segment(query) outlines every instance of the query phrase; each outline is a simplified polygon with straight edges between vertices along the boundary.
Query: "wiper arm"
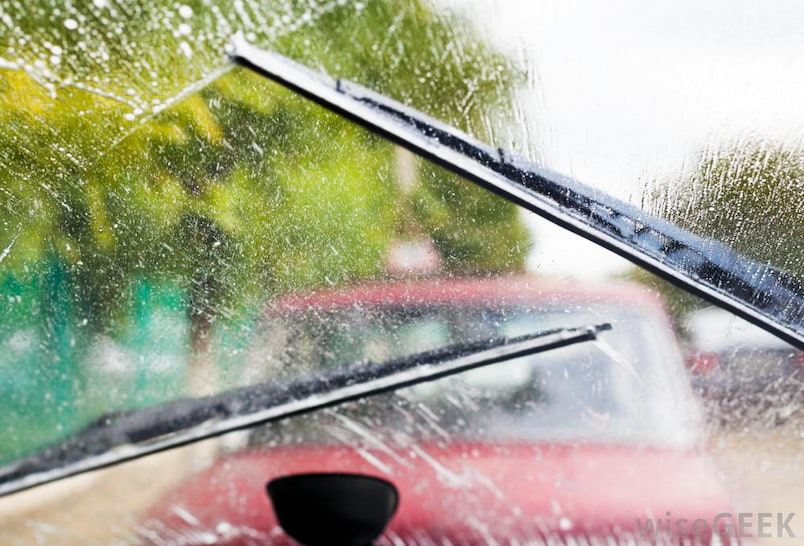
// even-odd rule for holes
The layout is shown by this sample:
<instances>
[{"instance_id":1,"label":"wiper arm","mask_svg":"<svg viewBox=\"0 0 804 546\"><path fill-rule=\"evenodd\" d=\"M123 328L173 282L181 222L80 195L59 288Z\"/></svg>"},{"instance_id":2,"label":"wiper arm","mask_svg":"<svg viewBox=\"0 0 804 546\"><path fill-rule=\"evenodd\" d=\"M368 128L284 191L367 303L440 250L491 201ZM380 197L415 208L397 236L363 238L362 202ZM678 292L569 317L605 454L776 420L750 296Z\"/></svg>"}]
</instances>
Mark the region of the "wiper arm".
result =
<instances>
[{"instance_id":1,"label":"wiper arm","mask_svg":"<svg viewBox=\"0 0 804 546\"><path fill-rule=\"evenodd\" d=\"M0 468L0 496L5 495L84 472L109 466L171 448L258 424L273 421L437 379L477 368L596 339L600 332L611 329L611 324L605 323L577 328L558 329L512 338L496 338L479 342L458 344L380 363L368 362L286 382L268 383L234 389L218 395L193 399L183 399L157 406L107 414L64 441Z\"/></svg>"},{"instance_id":2,"label":"wiper arm","mask_svg":"<svg viewBox=\"0 0 804 546\"><path fill-rule=\"evenodd\" d=\"M640 209L564 176L540 167L522 158L480 142L456 129L362 86L341 79L335 80L275 53L258 48L239 35L233 38L229 53L232 60L276 82L475 183L482 186L572 232L616 253L639 266L688 291L733 312L799 348L804 350L804 289L799 279L788 273L751 260L715 240L698 237L664 220L648 215Z\"/></svg>"}]
</instances>

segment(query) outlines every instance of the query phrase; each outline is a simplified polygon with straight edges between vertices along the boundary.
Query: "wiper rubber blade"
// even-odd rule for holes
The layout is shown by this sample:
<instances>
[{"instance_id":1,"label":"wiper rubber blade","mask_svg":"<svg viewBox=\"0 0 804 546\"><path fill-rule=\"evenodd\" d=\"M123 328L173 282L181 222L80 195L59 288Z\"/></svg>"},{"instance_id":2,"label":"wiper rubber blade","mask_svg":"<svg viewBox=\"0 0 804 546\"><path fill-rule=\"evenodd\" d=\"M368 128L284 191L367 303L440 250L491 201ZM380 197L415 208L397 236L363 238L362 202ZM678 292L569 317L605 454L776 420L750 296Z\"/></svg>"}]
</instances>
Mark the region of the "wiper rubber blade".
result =
<instances>
[{"instance_id":1,"label":"wiper rubber blade","mask_svg":"<svg viewBox=\"0 0 804 546\"><path fill-rule=\"evenodd\" d=\"M698 237L665 220L650 215L638 208L570 178L540 167L525 159L482 143L454 128L381 94L343 79L335 80L282 56L250 44L239 34L232 39L228 52L232 60L282 85L435 163L525 208L570 231L616 253L624 258L685 290L731 311L799 348L804 350L804 288L800 279L786 272L749 259L716 240Z\"/></svg>"},{"instance_id":2,"label":"wiper rubber blade","mask_svg":"<svg viewBox=\"0 0 804 546\"><path fill-rule=\"evenodd\" d=\"M178 400L157 406L107 414L97 419L68 439L0 468L0 496L17 492L50 482L255 425L275 421L456 374L473 369L596 339L599 333L611 329L611 324L605 323L577 328L558 329L512 338L498 338L470 343L457 344L380 363L366 362L289 381L266 383L234 389L214 396Z\"/></svg>"}]
</instances>

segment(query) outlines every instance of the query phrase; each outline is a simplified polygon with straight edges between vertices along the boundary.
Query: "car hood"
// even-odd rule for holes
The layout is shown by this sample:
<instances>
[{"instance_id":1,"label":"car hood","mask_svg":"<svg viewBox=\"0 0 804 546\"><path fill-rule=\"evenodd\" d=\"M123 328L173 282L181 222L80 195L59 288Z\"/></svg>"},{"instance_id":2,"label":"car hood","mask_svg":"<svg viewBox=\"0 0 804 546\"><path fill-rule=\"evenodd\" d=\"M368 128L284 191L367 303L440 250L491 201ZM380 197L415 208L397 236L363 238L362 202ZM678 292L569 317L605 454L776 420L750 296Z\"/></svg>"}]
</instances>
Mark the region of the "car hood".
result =
<instances>
[{"instance_id":1,"label":"car hood","mask_svg":"<svg viewBox=\"0 0 804 546\"><path fill-rule=\"evenodd\" d=\"M273 543L293 543L278 528L265 488L268 481L284 475L311 472L349 472L387 478L400 490L400 505L382 542L389 543L427 538L438 542L483 543L515 537L636 536L655 518L666 518L711 521L717 514L731 512L727 493L709 459L692 451L591 444L507 444L458 443L449 445L415 444L401 450L358 450L344 447L310 446L255 450L224 458L176 489L150 510L141 527L143 535L154 543L200 544L210 540L225 544L239 544L252 537L272 538Z\"/></svg>"}]
</instances>

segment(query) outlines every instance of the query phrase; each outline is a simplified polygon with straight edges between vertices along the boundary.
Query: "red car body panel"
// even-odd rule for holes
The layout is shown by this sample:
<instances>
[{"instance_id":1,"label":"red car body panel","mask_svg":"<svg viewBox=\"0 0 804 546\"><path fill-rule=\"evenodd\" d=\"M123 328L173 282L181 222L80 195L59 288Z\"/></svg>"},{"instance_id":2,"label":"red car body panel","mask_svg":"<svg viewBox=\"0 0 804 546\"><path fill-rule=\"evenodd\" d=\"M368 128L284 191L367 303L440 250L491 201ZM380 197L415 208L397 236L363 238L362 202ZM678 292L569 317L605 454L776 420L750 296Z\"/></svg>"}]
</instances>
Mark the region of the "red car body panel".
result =
<instances>
[{"instance_id":1,"label":"red car body panel","mask_svg":"<svg viewBox=\"0 0 804 546\"><path fill-rule=\"evenodd\" d=\"M275 477L304 472L351 472L387 478L401 491L399 509L380 543L435 543L472 544L556 539L564 543L568 537L601 538L631 536L638 540L646 518L712 522L717 514L730 511L729 498L707 458L681 450L590 444L501 444L461 443L448 445L420 444L401 450L361 450L347 447L317 446L266 448L224 458L171 493L144 521L145 536L159 537L154 544L294 544L277 526L264 486ZM688 534L682 536L668 535L667 542L680 543ZM694 535L703 543L709 544L709 533Z\"/></svg>"},{"instance_id":2,"label":"red car body panel","mask_svg":"<svg viewBox=\"0 0 804 546\"><path fill-rule=\"evenodd\" d=\"M619 303L658 310L667 316L664 303L657 294L635 284L607 282L604 286L587 286L580 284L570 284L523 275L520 276L413 279L392 282L380 281L311 292L304 292L279 298L269 305L269 313L287 314L310 308L331 308L352 306L358 304L373 308L426 305L439 305L462 306L477 304L507 305L541 303L546 304L564 304L589 306L590 303Z\"/></svg>"}]
</instances>

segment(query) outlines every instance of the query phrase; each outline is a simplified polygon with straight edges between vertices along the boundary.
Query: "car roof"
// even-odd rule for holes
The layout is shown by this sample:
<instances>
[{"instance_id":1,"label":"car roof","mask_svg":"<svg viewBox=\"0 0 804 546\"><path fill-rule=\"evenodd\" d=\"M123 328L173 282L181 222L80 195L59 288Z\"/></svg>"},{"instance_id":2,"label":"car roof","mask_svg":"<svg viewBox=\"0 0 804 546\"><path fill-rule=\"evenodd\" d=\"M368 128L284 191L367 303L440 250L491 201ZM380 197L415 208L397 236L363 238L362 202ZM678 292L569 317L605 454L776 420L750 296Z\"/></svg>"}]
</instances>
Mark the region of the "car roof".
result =
<instances>
[{"instance_id":1,"label":"car roof","mask_svg":"<svg viewBox=\"0 0 804 546\"><path fill-rule=\"evenodd\" d=\"M296 312L312 309L322 309L353 306L357 304L375 307L391 307L417 305L441 305L464 306L494 303L496 305L537 304L587 305L591 302L614 304L627 303L631 305L656 309L667 315L664 303L658 295L642 286L626 282L613 282L589 284L563 281L529 275L495 277L430 277L389 281L375 281L310 292L304 292L281 296L268 304L267 314Z\"/></svg>"}]
</instances>

